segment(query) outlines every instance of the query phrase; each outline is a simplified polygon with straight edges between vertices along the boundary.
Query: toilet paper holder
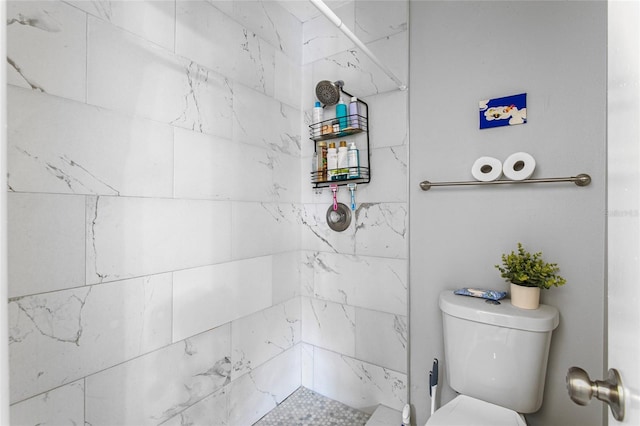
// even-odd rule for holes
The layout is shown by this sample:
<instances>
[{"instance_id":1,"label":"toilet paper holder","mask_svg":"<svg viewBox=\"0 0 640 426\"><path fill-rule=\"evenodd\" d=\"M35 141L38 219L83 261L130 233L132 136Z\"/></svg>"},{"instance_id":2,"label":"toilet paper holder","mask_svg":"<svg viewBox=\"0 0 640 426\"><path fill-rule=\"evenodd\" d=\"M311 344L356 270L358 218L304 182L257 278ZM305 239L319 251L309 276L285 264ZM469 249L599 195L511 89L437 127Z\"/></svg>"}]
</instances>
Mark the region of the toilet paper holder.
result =
<instances>
[{"instance_id":1,"label":"toilet paper holder","mask_svg":"<svg viewBox=\"0 0 640 426\"><path fill-rule=\"evenodd\" d=\"M542 178L518 180L504 180L482 181L460 181L438 182L423 181L419 184L422 191L427 191L433 187L446 186L466 186L485 185L508 184L540 183L548 183L571 182L580 187L587 186L591 183L591 177L587 174L583 173L570 177L546 178Z\"/></svg>"}]
</instances>

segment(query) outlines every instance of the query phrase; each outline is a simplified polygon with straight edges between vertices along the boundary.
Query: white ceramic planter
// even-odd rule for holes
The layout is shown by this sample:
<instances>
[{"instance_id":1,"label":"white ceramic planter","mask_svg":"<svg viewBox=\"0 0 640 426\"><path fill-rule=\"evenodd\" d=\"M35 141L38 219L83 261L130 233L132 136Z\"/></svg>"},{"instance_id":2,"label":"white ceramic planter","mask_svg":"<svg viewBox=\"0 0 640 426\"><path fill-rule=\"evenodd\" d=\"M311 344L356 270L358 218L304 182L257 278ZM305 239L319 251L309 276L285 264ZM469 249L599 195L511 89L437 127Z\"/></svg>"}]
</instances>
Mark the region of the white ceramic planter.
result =
<instances>
[{"instance_id":1,"label":"white ceramic planter","mask_svg":"<svg viewBox=\"0 0 640 426\"><path fill-rule=\"evenodd\" d=\"M511 298L511 302L513 306L524 309L536 309L539 307L540 293L540 287L528 287L517 285L512 283L510 288Z\"/></svg>"}]
</instances>

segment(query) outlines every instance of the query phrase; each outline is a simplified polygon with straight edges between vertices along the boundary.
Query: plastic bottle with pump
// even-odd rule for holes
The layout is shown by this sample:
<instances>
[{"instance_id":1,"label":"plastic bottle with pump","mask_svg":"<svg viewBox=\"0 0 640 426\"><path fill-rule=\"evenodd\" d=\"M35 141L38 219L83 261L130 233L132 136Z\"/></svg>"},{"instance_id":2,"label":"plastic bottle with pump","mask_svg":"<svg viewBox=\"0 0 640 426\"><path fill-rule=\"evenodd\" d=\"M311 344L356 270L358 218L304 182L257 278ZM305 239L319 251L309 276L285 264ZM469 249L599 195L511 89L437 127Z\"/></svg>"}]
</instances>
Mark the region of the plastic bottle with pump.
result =
<instances>
[{"instance_id":1,"label":"plastic bottle with pump","mask_svg":"<svg viewBox=\"0 0 640 426\"><path fill-rule=\"evenodd\" d=\"M317 158L318 164L317 163L318 181L327 181L327 168L328 170L327 158L328 150L326 141L318 141L318 148Z\"/></svg>"},{"instance_id":2,"label":"plastic bottle with pump","mask_svg":"<svg viewBox=\"0 0 640 426\"><path fill-rule=\"evenodd\" d=\"M356 146L355 141L351 141L349 145L347 153L348 163L348 178L359 178L360 176L359 151Z\"/></svg>"},{"instance_id":3,"label":"plastic bottle with pump","mask_svg":"<svg viewBox=\"0 0 640 426\"><path fill-rule=\"evenodd\" d=\"M338 169L337 178L340 179L346 179L349 172L348 163L348 152L347 145L346 141L340 141L338 150L337 151L337 165Z\"/></svg>"},{"instance_id":4,"label":"plastic bottle with pump","mask_svg":"<svg viewBox=\"0 0 640 426\"><path fill-rule=\"evenodd\" d=\"M323 114L324 112L320 102L316 100L313 110L312 122L313 136L316 137L321 135L321 129L322 125L320 124L323 120Z\"/></svg>"},{"instance_id":5,"label":"plastic bottle with pump","mask_svg":"<svg viewBox=\"0 0 640 426\"><path fill-rule=\"evenodd\" d=\"M330 142L329 147L327 150L327 166L328 180L335 180L337 175L337 150L334 142Z\"/></svg>"},{"instance_id":6,"label":"plastic bottle with pump","mask_svg":"<svg viewBox=\"0 0 640 426\"><path fill-rule=\"evenodd\" d=\"M341 97L340 99L336 106L336 119L338 119L339 123L340 130L342 130L348 127L348 117L347 106L343 101Z\"/></svg>"},{"instance_id":7,"label":"plastic bottle with pump","mask_svg":"<svg viewBox=\"0 0 640 426\"><path fill-rule=\"evenodd\" d=\"M355 129L360 128L359 119L359 109L358 102L356 97L352 97L349 106L349 127L350 127Z\"/></svg>"}]
</instances>

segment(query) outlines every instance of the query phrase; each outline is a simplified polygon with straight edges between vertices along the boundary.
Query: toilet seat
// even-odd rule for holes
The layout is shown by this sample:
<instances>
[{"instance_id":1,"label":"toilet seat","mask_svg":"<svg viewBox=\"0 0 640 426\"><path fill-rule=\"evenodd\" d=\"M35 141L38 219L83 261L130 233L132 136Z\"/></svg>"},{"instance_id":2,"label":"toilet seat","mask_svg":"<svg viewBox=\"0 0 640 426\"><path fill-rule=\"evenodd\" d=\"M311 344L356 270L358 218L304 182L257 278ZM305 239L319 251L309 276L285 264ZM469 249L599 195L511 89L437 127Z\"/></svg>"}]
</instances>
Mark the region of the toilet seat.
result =
<instances>
[{"instance_id":1,"label":"toilet seat","mask_svg":"<svg viewBox=\"0 0 640 426\"><path fill-rule=\"evenodd\" d=\"M460 395L440 408L430 417L425 426L527 426L524 418L518 413L512 410L484 401L479 400L465 395Z\"/></svg>"}]
</instances>

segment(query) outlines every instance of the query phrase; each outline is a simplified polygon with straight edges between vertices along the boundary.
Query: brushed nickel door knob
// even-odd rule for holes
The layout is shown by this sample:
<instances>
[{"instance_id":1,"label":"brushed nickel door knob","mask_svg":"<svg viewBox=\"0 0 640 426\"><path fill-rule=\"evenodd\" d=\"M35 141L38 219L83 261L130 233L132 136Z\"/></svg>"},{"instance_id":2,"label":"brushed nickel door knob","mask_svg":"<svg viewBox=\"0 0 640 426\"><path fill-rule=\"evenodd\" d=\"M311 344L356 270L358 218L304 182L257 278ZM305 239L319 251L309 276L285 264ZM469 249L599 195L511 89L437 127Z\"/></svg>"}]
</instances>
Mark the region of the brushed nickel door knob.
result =
<instances>
[{"instance_id":1,"label":"brushed nickel door knob","mask_svg":"<svg viewBox=\"0 0 640 426\"><path fill-rule=\"evenodd\" d=\"M579 405L587 405L593 397L608 404L615 419L619 421L623 420L624 416L624 390L619 372L615 369L609 369L607 380L602 381L598 380L592 381L586 371L578 367L570 367L567 373L566 380L567 388L569 395L574 402Z\"/></svg>"}]
</instances>

